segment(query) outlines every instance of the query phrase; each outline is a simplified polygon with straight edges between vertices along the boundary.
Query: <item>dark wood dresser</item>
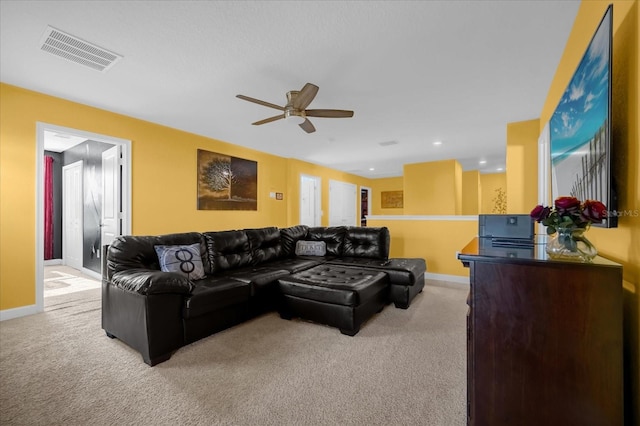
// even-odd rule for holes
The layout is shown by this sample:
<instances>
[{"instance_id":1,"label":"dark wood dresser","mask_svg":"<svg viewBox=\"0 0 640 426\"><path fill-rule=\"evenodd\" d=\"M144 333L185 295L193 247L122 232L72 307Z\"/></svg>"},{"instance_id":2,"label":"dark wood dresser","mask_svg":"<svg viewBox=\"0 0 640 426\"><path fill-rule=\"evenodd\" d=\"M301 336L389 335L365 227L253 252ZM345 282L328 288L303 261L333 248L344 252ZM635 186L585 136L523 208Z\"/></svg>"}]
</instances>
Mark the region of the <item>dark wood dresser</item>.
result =
<instances>
[{"instance_id":1,"label":"dark wood dresser","mask_svg":"<svg viewBox=\"0 0 640 426\"><path fill-rule=\"evenodd\" d=\"M597 256L591 264L548 260L542 244L530 248L494 247L482 238L475 238L457 256L470 270L470 291L468 299L467 334L467 368L468 424L487 426L510 425L563 425L623 425L623 411L622 266Z\"/></svg>"}]
</instances>

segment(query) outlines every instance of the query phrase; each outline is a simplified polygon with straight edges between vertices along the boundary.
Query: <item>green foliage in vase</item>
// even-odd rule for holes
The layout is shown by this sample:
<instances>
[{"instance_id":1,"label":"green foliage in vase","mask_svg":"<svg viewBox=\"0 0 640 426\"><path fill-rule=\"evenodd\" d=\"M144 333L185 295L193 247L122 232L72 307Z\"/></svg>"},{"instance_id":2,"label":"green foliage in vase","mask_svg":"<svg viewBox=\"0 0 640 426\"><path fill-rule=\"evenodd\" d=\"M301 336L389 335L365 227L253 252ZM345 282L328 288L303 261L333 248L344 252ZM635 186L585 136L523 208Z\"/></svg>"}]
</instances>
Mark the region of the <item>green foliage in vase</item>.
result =
<instances>
[{"instance_id":1,"label":"green foliage in vase","mask_svg":"<svg viewBox=\"0 0 640 426\"><path fill-rule=\"evenodd\" d=\"M506 209L507 203L506 194L502 187L495 189L496 197L492 199L494 206L492 212L499 214L506 214Z\"/></svg>"}]
</instances>

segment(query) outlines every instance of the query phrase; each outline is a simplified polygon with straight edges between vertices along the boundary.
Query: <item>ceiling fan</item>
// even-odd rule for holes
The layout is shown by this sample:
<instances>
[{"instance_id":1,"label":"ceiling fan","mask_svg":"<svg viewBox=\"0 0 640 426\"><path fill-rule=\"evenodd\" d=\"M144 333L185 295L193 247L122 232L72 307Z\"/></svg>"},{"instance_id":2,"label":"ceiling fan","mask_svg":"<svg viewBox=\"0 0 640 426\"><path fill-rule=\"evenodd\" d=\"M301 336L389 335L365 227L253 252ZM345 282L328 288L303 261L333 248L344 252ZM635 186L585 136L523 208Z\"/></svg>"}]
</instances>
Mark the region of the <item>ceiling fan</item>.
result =
<instances>
[{"instance_id":1,"label":"ceiling fan","mask_svg":"<svg viewBox=\"0 0 640 426\"><path fill-rule=\"evenodd\" d=\"M261 125L281 119L295 119L301 128L308 133L315 132L316 129L307 117L338 118L346 118L353 117L354 111L330 109L305 109L315 97L320 87L310 83L306 83L304 87L299 91L290 91L286 93L287 103L284 107L243 95L238 95L235 97L251 102L283 111L284 113L252 123L254 125Z\"/></svg>"}]
</instances>

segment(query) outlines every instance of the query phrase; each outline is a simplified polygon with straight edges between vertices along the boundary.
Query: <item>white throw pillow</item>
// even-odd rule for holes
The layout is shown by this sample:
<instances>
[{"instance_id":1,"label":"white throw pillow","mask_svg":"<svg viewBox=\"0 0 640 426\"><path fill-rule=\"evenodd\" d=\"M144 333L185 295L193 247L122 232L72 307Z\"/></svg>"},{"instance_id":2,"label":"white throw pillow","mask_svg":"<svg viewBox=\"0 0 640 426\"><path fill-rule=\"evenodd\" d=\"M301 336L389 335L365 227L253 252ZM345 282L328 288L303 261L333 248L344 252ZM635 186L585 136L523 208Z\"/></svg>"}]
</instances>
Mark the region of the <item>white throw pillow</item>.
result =
<instances>
[{"instance_id":1,"label":"white throw pillow","mask_svg":"<svg viewBox=\"0 0 640 426\"><path fill-rule=\"evenodd\" d=\"M311 241L299 240L296 244L295 254L298 256L326 256L326 243L323 241Z\"/></svg>"},{"instance_id":2,"label":"white throw pillow","mask_svg":"<svg viewBox=\"0 0 640 426\"><path fill-rule=\"evenodd\" d=\"M200 254L200 244L196 243L191 245L182 245L166 246L162 245L154 246L156 252L158 256L160 266L162 271L167 272L174 272L182 274L191 280L201 279L205 277L203 263Z\"/></svg>"}]
</instances>

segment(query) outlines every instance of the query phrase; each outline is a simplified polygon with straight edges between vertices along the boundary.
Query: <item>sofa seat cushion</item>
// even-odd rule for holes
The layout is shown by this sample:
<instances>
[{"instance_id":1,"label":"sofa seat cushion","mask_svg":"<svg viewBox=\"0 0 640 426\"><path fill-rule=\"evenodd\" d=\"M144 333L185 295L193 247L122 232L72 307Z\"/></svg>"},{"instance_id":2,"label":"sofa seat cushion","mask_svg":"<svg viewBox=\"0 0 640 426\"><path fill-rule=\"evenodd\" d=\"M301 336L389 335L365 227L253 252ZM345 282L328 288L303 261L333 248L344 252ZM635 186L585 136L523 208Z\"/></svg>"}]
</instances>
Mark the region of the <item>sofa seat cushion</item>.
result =
<instances>
[{"instance_id":1,"label":"sofa seat cushion","mask_svg":"<svg viewBox=\"0 0 640 426\"><path fill-rule=\"evenodd\" d=\"M421 258L394 258L389 260L388 264L384 266L384 270L389 274L390 282L394 284L414 285L423 276L427 269L425 260Z\"/></svg>"},{"instance_id":2,"label":"sofa seat cushion","mask_svg":"<svg viewBox=\"0 0 640 426\"><path fill-rule=\"evenodd\" d=\"M279 269L283 269L288 271L292 274L305 270L324 263L325 259L323 258L311 257L307 258L300 257L296 258L290 258L269 262L269 267Z\"/></svg>"},{"instance_id":3,"label":"sofa seat cushion","mask_svg":"<svg viewBox=\"0 0 640 426\"><path fill-rule=\"evenodd\" d=\"M286 295L321 302L347 306L359 306L384 289L388 284L388 279L385 273L371 270L345 267L337 265L320 265L278 280L280 291Z\"/></svg>"},{"instance_id":4,"label":"sofa seat cushion","mask_svg":"<svg viewBox=\"0 0 640 426\"><path fill-rule=\"evenodd\" d=\"M389 264L389 260L369 258L355 257L332 257L334 258L327 259L326 263L341 265L346 266L353 266L364 267L379 268L384 269L385 266Z\"/></svg>"},{"instance_id":5,"label":"sofa seat cushion","mask_svg":"<svg viewBox=\"0 0 640 426\"><path fill-rule=\"evenodd\" d=\"M286 270L263 266L259 266L254 268L243 268L238 270L228 271L224 274L224 277L236 280L246 284L250 286L250 295L253 296L259 293L266 287L275 286L277 280L282 277L289 276L290 272Z\"/></svg>"},{"instance_id":6,"label":"sofa seat cushion","mask_svg":"<svg viewBox=\"0 0 640 426\"><path fill-rule=\"evenodd\" d=\"M191 318L230 306L249 302L250 288L248 284L240 281L225 277L213 277L209 276L201 280L196 281L190 296L185 297L183 313L183 318Z\"/></svg>"},{"instance_id":7,"label":"sofa seat cushion","mask_svg":"<svg viewBox=\"0 0 640 426\"><path fill-rule=\"evenodd\" d=\"M426 261L421 258L393 258L386 261L375 259L347 257L337 258L328 259L326 263L331 264L362 267L364 268L383 271L389 276L390 283L394 285L399 285L412 286L419 280L426 271Z\"/></svg>"}]
</instances>

